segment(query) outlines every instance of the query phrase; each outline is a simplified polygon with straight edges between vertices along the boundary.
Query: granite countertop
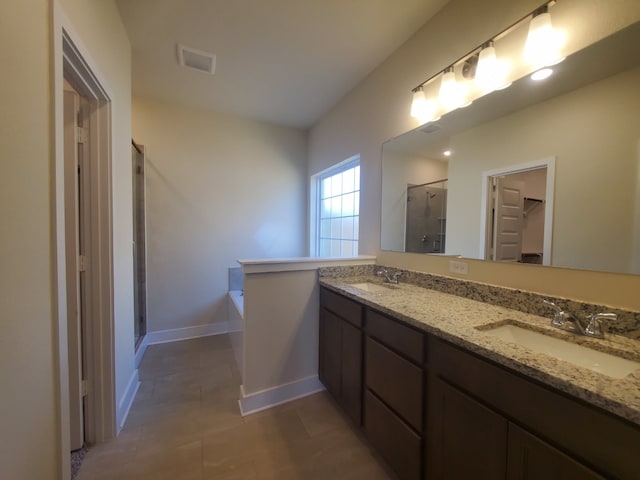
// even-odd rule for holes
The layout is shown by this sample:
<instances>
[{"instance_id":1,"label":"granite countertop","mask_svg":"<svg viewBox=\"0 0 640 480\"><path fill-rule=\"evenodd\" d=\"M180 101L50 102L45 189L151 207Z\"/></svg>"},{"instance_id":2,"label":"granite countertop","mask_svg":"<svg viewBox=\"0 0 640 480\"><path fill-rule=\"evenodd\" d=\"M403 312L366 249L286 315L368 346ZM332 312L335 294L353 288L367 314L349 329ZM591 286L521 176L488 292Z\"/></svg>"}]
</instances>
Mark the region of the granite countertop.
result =
<instances>
[{"instance_id":1,"label":"granite countertop","mask_svg":"<svg viewBox=\"0 0 640 480\"><path fill-rule=\"evenodd\" d=\"M383 284L389 288L381 292L370 292L359 289L351 284L365 282L383 285L379 278L367 276L342 278L320 277L320 284L418 328L521 373L531 378L578 398L640 426L640 368L622 379L611 377L500 339L485 331L493 326L510 323L549 335L633 360L640 361L640 341L608 334L604 340L580 336L552 327L548 318L530 314L404 283L397 285Z\"/></svg>"}]
</instances>

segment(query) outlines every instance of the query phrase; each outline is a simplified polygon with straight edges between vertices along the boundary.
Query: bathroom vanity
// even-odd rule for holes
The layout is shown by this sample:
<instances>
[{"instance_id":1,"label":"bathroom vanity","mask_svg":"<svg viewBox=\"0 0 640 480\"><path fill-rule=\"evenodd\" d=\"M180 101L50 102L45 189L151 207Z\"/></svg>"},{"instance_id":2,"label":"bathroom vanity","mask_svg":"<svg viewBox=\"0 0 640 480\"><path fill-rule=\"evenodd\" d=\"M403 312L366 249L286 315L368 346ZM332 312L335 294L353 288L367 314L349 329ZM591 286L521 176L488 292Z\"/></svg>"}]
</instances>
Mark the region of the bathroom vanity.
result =
<instances>
[{"instance_id":1,"label":"bathroom vanity","mask_svg":"<svg viewBox=\"0 0 640 480\"><path fill-rule=\"evenodd\" d=\"M320 379L400 479L596 479L601 478L640 479L640 365L629 374L614 372L619 379L531 349L492 334L491 329L507 324L529 329L634 361L640 361L639 341L610 335L605 340L584 338L552 328L548 318L403 283L396 285L384 284L375 276L335 277L320 275Z\"/></svg>"}]
</instances>

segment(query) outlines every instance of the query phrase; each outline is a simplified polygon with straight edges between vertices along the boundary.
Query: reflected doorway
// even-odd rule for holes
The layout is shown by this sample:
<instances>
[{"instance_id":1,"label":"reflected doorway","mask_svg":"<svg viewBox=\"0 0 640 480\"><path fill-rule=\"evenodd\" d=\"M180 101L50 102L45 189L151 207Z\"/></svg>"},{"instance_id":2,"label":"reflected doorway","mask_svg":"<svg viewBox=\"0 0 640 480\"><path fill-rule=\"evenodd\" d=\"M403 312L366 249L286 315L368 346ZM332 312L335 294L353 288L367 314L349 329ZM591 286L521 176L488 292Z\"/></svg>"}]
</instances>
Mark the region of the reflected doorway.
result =
<instances>
[{"instance_id":1,"label":"reflected doorway","mask_svg":"<svg viewBox=\"0 0 640 480\"><path fill-rule=\"evenodd\" d=\"M483 173L483 184L482 241L481 252L482 258L490 260L550 265L551 259L551 244L554 162L552 158L538 163L510 167Z\"/></svg>"}]
</instances>

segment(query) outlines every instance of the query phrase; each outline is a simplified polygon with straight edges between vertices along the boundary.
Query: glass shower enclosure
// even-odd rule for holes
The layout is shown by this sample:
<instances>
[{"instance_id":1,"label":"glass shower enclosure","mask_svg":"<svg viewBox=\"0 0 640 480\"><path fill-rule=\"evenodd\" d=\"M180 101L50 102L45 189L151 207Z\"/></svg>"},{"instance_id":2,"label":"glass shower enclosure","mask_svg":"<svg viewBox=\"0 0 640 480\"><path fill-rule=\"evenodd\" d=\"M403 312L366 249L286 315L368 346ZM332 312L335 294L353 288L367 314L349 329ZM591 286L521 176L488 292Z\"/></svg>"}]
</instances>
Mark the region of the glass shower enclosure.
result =
<instances>
[{"instance_id":1,"label":"glass shower enclosure","mask_svg":"<svg viewBox=\"0 0 640 480\"><path fill-rule=\"evenodd\" d=\"M445 253L446 229L447 180L446 179L419 185L407 185L407 201L405 231L405 251L417 253Z\"/></svg>"}]
</instances>

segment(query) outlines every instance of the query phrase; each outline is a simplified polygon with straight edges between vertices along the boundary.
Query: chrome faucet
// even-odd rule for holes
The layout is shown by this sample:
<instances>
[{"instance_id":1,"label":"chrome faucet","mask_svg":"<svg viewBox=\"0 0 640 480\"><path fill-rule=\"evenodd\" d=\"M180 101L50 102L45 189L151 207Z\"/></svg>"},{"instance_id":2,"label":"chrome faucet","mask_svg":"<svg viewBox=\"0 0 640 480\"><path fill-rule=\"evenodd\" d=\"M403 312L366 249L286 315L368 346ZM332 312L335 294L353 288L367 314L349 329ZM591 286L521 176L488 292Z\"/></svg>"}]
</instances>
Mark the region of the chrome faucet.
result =
<instances>
[{"instance_id":1,"label":"chrome faucet","mask_svg":"<svg viewBox=\"0 0 640 480\"><path fill-rule=\"evenodd\" d=\"M603 312L589 315L587 318L590 321L585 329L585 335L596 337L599 338L604 338L605 328L600 321L603 319L607 319L616 320L618 316L614 313Z\"/></svg>"},{"instance_id":2,"label":"chrome faucet","mask_svg":"<svg viewBox=\"0 0 640 480\"><path fill-rule=\"evenodd\" d=\"M575 316L563 310L553 302L543 300L544 303L550 306L554 309L554 316L551 322L551 326L578 334L598 338L604 338L605 329L601 322L602 319L617 319L616 313L597 313L589 315L584 319Z\"/></svg>"},{"instance_id":3,"label":"chrome faucet","mask_svg":"<svg viewBox=\"0 0 640 480\"><path fill-rule=\"evenodd\" d=\"M551 325L555 327L562 328L565 323L567 319L568 314L564 311L561 308L551 301L543 300L543 304L544 303L550 306L554 309L554 316L552 320Z\"/></svg>"},{"instance_id":4,"label":"chrome faucet","mask_svg":"<svg viewBox=\"0 0 640 480\"><path fill-rule=\"evenodd\" d=\"M391 276L389 276L389 273L387 269L383 268L379 270L378 270L376 274L378 276L383 277L383 281L386 283L397 284L399 284L399 279L402 275L402 272L398 271L396 272Z\"/></svg>"}]
</instances>

